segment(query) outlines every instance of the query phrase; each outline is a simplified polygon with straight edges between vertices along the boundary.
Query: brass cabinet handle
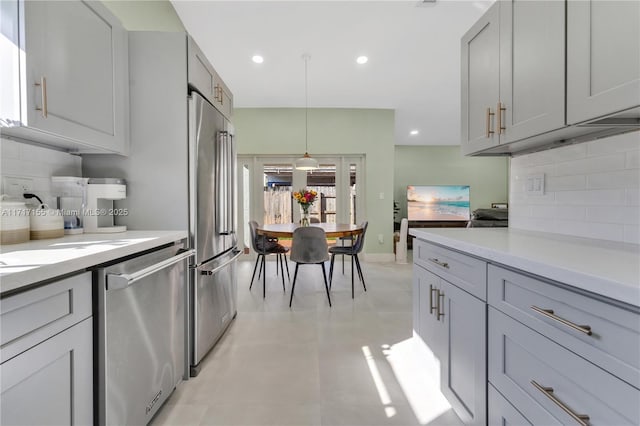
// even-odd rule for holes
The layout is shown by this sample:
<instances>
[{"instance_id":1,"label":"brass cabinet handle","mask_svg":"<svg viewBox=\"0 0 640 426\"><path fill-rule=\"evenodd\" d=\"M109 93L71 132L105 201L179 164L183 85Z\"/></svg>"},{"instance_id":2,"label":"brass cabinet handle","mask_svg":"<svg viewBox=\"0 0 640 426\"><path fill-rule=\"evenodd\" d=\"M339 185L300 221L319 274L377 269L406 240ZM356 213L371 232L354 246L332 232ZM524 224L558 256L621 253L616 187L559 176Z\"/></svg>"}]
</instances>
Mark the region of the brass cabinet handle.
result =
<instances>
[{"instance_id":1,"label":"brass cabinet handle","mask_svg":"<svg viewBox=\"0 0 640 426\"><path fill-rule=\"evenodd\" d=\"M577 414L553 394L553 387L545 387L538 384L535 380L531 380L531 384L537 389L541 392L576 421L579 425L584 426L589 426L589 416L582 414Z\"/></svg>"},{"instance_id":2,"label":"brass cabinet handle","mask_svg":"<svg viewBox=\"0 0 640 426\"><path fill-rule=\"evenodd\" d=\"M572 322L558 316L554 314L554 311L550 309L543 309L536 306L529 307L536 312L544 316L560 323L571 328L572 329L578 331L587 335L592 335L591 327L587 325L578 325Z\"/></svg>"},{"instance_id":3,"label":"brass cabinet handle","mask_svg":"<svg viewBox=\"0 0 640 426\"><path fill-rule=\"evenodd\" d=\"M503 134L507 127L503 126L502 113L506 111L506 106L505 106L500 102L498 102L497 107L497 126L498 132L499 134Z\"/></svg>"},{"instance_id":4,"label":"brass cabinet handle","mask_svg":"<svg viewBox=\"0 0 640 426\"><path fill-rule=\"evenodd\" d=\"M495 113L492 113L490 108L488 107L486 110L486 138L490 138L491 136L494 132L490 127L491 127L491 116L495 115Z\"/></svg>"},{"instance_id":5,"label":"brass cabinet handle","mask_svg":"<svg viewBox=\"0 0 640 426\"><path fill-rule=\"evenodd\" d=\"M435 291L439 291L435 288L433 288L433 285L430 285L429 303L430 307L429 306L430 312L428 313L432 314L437 307L433 305L433 292Z\"/></svg>"},{"instance_id":6,"label":"brass cabinet handle","mask_svg":"<svg viewBox=\"0 0 640 426\"><path fill-rule=\"evenodd\" d=\"M36 82L35 85L36 86L41 88L42 103L42 107L36 107L35 109L39 111L42 111L42 116L47 119L48 113L47 97L47 93L46 78L43 76L41 76L40 82Z\"/></svg>"},{"instance_id":7,"label":"brass cabinet handle","mask_svg":"<svg viewBox=\"0 0 640 426\"><path fill-rule=\"evenodd\" d=\"M445 294L439 290L437 290L438 294L437 301L437 314L436 312L437 320L439 321L441 317L445 316L444 309L444 298ZM442 298L442 305L441 305L440 301ZM441 306L442 306L442 313L440 310Z\"/></svg>"},{"instance_id":8,"label":"brass cabinet handle","mask_svg":"<svg viewBox=\"0 0 640 426\"><path fill-rule=\"evenodd\" d=\"M449 269L449 264L446 262L442 262L440 261L436 258L428 258L428 260L434 263L447 269Z\"/></svg>"}]
</instances>

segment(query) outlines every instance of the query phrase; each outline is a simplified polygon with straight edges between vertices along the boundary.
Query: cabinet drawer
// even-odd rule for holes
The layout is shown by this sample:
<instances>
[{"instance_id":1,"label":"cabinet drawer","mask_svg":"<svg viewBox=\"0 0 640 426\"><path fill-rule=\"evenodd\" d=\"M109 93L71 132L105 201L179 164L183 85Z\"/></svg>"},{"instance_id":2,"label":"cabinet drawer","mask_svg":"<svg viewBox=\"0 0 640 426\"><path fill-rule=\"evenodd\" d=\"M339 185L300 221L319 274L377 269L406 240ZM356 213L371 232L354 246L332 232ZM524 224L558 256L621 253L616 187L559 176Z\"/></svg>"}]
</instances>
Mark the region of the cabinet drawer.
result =
<instances>
[{"instance_id":1,"label":"cabinet drawer","mask_svg":"<svg viewBox=\"0 0 640 426\"><path fill-rule=\"evenodd\" d=\"M640 389L640 314L637 309L630 307L626 309L558 286L544 281L491 265L488 267L488 303L505 313L636 387ZM586 329L575 328L574 325L586 325L590 327L589 334Z\"/></svg>"},{"instance_id":2,"label":"cabinet drawer","mask_svg":"<svg viewBox=\"0 0 640 426\"><path fill-rule=\"evenodd\" d=\"M424 267L430 271L470 293L482 300L486 300L486 288L487 278L486 273L487 263L479 259L419 240L417 240L414 249L414 262Z\"/></svg>"},{"instance_id":3,"label":"cabinet drawer","mask_svg":"<svg viewBox=\"0 0 640 426\"><path fill-rule=\"evenodd\" d=\"M489 382L526 418L533 424L577 424L575 416L580 415L590 416L585 424L598 425L615 425L640 424L640 411L638 407L640 391L559 345L493 308L489 308Z\"/></svg>"},{"instance_id":4,"label":"cabinet drawer","mask_svg":"<svg viewBox=\"0 0 640 426\"><path fill-rule=\"evenodd\" d=\"M3 362L92 315L92 295L91 272L86 272L30 290L4 298L0 300L0 339L1 349L0 362Z\"/></svg>"},{"instance_id":5,"label":"cabinet drawer","mask_svg":"<svg viewBox=\"0 0 640 426\"><path fill-rule=\"evenodd\" d=\"M531 423L506 400L490 383L488 386L488 425L531 425Z\"/></svg>"}]
</instances>

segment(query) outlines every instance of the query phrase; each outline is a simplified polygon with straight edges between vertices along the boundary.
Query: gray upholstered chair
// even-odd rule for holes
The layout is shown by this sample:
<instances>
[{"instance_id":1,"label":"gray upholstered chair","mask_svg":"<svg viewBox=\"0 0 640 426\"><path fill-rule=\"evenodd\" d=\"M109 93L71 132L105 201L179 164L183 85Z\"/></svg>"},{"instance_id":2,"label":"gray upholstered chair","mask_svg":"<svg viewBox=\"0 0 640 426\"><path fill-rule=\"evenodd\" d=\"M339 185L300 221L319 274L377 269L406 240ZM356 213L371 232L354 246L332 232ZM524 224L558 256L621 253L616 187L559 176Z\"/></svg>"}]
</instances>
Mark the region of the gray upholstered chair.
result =
<instances>
[{"instance_id":1,"label":"gray upholstered chair","mask_svg":"<svg viewBox=\"0 0 640 426\"><path fill-rule=\"evenodd\" d=\"M278 260L280 263L279 267L280 267L282 278L283 291L286 291L284 277L283 262L286 267L287 275L290 280L288 265L286 259L286 255L289 251L289 248L283 246L277 242L277 239L257 235L257 229L259 225L256 221L250 221L249 224L250 228L252 248L257 254L257 256L250 285L250 290L251 290L256 271L260 260L263 262L260 265L260 273L257 279L260 279L260 274L266 273L265 256L272 254L276 254L276 274L278 270ZM266 293L265 285L263 279L263 297L265 297Z\"/></svg>"},{"instance_id":2,"label":"gray upholstered chair","mask_svg":"<svg viewBox=\"0 0 640 426\"><path fill-rule=\"evenodd\" d=\"M348 246L333 246L328 250L331 254L331 258L329 280L330 284L332 283L335 255L347 255L351 256L351 267L352 275L351 280L352 298L354 298L354 259L358 275L363 285L364 291L366 291L366 287L358 255L363 249L366 232L369 223L366 220L362 225L362 232L356 238L352 245Z\"/></svg>"},{"instance_id":3,"label":"gray upholstered chair","mask_svg":"<svg viewBox=\"0 0 640 426\"><path fill-rule=\"evenodd\" d=\"M299 264L317 264L321 266L323 274L325 287L329 305L331 307L331 302L324 263L329 260L328 247L325 231L321 227L308 226L295 229L293 236L290 258L291 261L296 262L296 266L294 274L294 278L291 291L290 306L291 308L298 271Z\"/></svg>"}]
</instances>

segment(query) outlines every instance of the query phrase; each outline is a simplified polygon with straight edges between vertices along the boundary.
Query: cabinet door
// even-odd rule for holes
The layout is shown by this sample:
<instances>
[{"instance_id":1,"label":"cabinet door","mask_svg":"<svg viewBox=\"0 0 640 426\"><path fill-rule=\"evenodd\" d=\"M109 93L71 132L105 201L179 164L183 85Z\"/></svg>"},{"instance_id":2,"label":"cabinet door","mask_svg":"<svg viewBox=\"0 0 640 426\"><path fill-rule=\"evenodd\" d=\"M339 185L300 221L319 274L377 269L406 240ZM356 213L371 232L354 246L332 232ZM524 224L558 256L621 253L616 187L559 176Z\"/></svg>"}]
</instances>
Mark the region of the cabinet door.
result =
<instances>
[{"instance_id":1,"label":"cabinet door","mask_svg":"<svg viewBox=\"0 0 640 426\"><path fill-rule=\"evenodd\" d=\"M488 425L519 425L523 426L532 424L505 399L490 383L488 386Z\"/></svg>"},{"instance_id":2,"label":"cabinet door","mask_svg":"<svg viewBox=\"0 0 640 426\"><path fill-rule=\"evenodd\" d=\"M82 322L53 337L0 365L0 386L1 390L0 405L0 423L8 425L87 425L93 423L93 371L92 338L92 319L88 318Z\"/></svg>"},{"instance_id":3,"label":"cabinet door","mask_svg":"<svg viewBox=\"0 0 640 426\"><path fill-rule=\"evenodd\" d=\"M25 13L26 67L25 83L28 108L26 119L30 127L117 153L127 153L128 129L128 60L126 32L114 16L99 2L79 1L25 1L24 5Z\"/></svg>"},{"instance_id":4,"label":"cabinet door","mask_svg":"<svg viewBox=\"0 0 640 426\"><path fill-rule=\"evenodd\" d=\"M640 105L640 2L636 1L571 1L567 2L567 120L569 124L579 123Z\"/></svg>"},{"instance_id":5,"label":"cabinet door","mask_svg":"<svg viewBox=\"0 0 640 426\"><path fill-rule=\"evenodd\" d=\"M498 145L499 141L499 136L495 128L495 108L499 99L499 14L500 2L496 2L462 38L461 77L462 108L461 125L461 140L462 150L465 155L483 150Z\"/></svg>"},{"instance_id":6,"label":"cabinet door","mask_svg":"<svg viewBox=\"0 0 640 426\"><path fill-rule=\"evenodd\" d=\"M502 110L496 104L496 132L500 132L500 144L508 143L561 128L565 122L565 2L512 0L500 3L500 99Z\"/></svg>"},{"instance_id":7,"label":"cabinet door","mask_svg":"<svg viewBox=\"0 0 640 426\"><path fill-rule=\"evenodd\" d=\"M436 358L440 359L443 355L445 351L443 332L444 330L442 322L438 321L437 316L437 299L441 281L439 277L417 265L414 266L415 274L419 287L419 335L431 351Z\"/></svg>"},{"instance_id":8,"label":"cabinet door","mask_svg":"<svg viewBox=\"0 0 640 426\"><path fill-rule=\"evenodd\" d=\"M439 305L440 321L444 321L445 354L441 359L441 390L451 404L457 415L467 424L482 425L486 424L486 388L487 384L486 365L486 307L485 303L466 292L441 279L441 299Z\"/></svg>"}]
</instances>

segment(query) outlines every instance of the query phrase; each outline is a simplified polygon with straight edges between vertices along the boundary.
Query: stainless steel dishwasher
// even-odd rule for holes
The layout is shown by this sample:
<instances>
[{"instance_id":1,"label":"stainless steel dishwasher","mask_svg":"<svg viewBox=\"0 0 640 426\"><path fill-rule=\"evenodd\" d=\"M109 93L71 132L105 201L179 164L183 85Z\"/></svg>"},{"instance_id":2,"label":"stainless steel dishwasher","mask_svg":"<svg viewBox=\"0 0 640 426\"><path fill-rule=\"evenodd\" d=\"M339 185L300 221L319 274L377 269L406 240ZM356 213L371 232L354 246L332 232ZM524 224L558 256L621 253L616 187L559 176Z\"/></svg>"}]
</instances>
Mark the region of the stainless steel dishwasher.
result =
<instances>
[{"instance_id":1,"label":"stainless steel dishwasher","mask_svg":"<svg viewBox=\"0 0 640 426\"><path fill-rule=\"evenodd\" d=\"M183 378L188 378L188 315L187 308L188 288L187 284L188 258L193 255L193 250L185 250L183 241L137 256L123 259L118 263L101 265L94 272L94 283L98 298L97 345L98 362L96 403L97 407L97 420L100 425L146 425Z\"/></svg>"}]
</instances>

